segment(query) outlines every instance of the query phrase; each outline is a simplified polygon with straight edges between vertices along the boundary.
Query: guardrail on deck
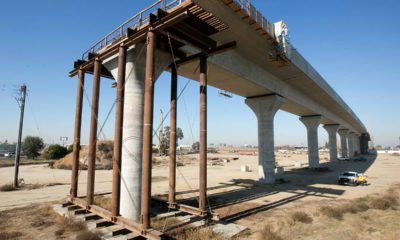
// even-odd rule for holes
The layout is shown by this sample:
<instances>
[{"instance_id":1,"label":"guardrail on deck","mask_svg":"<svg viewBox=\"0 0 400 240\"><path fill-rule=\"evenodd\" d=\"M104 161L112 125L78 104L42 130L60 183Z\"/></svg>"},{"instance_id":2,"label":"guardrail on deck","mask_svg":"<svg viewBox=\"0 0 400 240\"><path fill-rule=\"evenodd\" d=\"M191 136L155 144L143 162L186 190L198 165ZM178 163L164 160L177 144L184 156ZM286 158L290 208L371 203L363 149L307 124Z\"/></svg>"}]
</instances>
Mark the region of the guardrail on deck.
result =
<instances>
[{"instance_id":1,"label":"guardrail on deck","mask_svg":"<svg viewBox=\"0 0 400 240\"><path fill-rule=\"evenodd\" d=\"M274 27L257 9L251 4L249 0L233 0L234 3L239 7L255 21L259 26L260 27L272 37L275 38Z\"/></svg>"},{"instance_id":2,"label":"guardrail on deck","mask_svg":"<svg viewBox=\"0 0 400 240\"><path fill-rule=\"evenodd\" d=\"M135 15L122 24L104 37L99 41L93 45L90 49L83 53L82 60L88 60L89 54L93 53L93 54L97 53L104 48L110 45L116 41L119 40L125 36L128 28L134 29L139 28L149 23L149 14L154 13L158 10L156 9L161 9L167 11L187 1L188 0L159 0L153 4Z\"/></svg>"},{"instance_id":3,"label":"guardrail on deck","mask_svg":"<svg viewBox=\"0 0 400 240\"><path fill-rule=\"evenodd\" d=\"M93 45L90 49L84 52L82 56L82 60L88 60L89 54L95 54L100 52L101 50L119 40L125 36L128 28L135 29L139 28L149 23L149 14L154 13L158 10L156 9L161 9L167 11L189 0L158 0L150 6L135 15L122 24ZM249 0L233 0L233 2L247 14L266 32L273 38L275 39L274 26L269 22L266 19L250 2Z\"/></svg>"}]
</instances>

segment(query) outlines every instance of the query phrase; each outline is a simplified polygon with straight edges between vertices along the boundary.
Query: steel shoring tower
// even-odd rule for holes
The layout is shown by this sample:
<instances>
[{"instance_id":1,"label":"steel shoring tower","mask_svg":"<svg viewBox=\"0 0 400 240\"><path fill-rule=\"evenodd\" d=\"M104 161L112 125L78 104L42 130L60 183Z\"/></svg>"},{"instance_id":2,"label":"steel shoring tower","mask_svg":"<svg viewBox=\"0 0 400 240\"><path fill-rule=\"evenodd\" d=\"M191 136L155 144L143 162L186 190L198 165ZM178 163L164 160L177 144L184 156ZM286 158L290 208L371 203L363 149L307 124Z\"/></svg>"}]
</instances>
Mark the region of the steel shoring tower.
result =
<instances>
[{"instance_id":1,"label":"steel shoring tower","mask_svg":"<svg viewBox=\"0 0 400 240\"><path fill-rule=\"evenodd\" d=\"M176 144L174 144L176 125L176 84L171 85L171 108L175 111L171 115L171 124L170 156L172 160L170 164L170 182L174 183L168 198L168 207L203 217L212 217L213 213L207 209L207 163L207 122L206 118L207 104L206 98L207 92L207 57L226 51L235 47L237 43L231 42L219 45L210 35L223 31L228 28L224 23L189 0L173 1L158 1L149 8L135 16L138 24L128 26L133 20L129 20L103 39L97 44L84 54L83 58L75 62L74 70L70 72L70 77L78 75L77 101L75 117L75 125L72 182L70 199L68 205L73 204L85 209L81 213L91 212L109 221L122 226L137 234L150 239L163 239L163 233L151 229L150 213L151 201L151 188L153 113L155 75L154 77L155 57L155 51L166 51L174 56L169 68L172 70L172 82L176 82L178 67L196 61L200 61L200 126L200 160L199 177L200 185L199 194L200 198L198 207L189 206L177 203L175 199ZM124 89L126 54L128 47L145 42L147 47L145 65L144 120L143 136L141 214L140 223L121 217L119 212L121 181L121 161ZM110 212L93 204L95 184L94 180L96 151L100 77L114 78L110 72L103 66L103 60L118 55L118 70L115 125L113 168L112 211ZM94 83L93 87L88 164L88 183L86 197L78 196L78 178L80 139L82 111L82 102L84 78L85 73L92 73ZM180 50L184 46L189 46L197 50L195 52L187 52ZM156 9L147 16L143 13ZM202 27L203 31L195 30Z\"/></svg>"}]
</instances>

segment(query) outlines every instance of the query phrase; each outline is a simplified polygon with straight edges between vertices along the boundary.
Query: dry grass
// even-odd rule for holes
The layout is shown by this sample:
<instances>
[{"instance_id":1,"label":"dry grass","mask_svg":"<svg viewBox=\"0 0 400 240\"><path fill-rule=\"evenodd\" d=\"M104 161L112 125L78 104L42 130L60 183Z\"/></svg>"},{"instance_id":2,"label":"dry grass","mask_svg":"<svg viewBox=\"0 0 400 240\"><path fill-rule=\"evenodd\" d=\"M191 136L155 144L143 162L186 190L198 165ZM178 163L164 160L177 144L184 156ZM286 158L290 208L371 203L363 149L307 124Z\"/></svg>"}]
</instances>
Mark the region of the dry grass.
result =
<instances>
[{"instance_id":1,"label":"dry grass","mask_svg":"<svg viewBox=\"0 0 400 240\"><path fill-rule=\"evenodd\" d=\"M0 232L0 239L5 240L13 239L17 239L22 236L24 235L20 232L8 232L4 231L6 232Z\"/></svg>"},{"instance_id":2,"label":"dry grass","mask_svg":"<svg viewBox=\"0 0 400 240\"><path fill-rule=\"evenodd\" d=\"M169 233L169 235L178 240L227 240L229 239L219 234L214 233L211 229L207 228L181 228L173 233Z\"/></svg>"},{"instance_id":3,"label":"dry grass","mask_svg":"<svg viewBox=\"0 0 400 240\"><path fill-rule=\"evenodd\" d=\"M353 200L350 208L350 212L353 213L357 213L366 211L371 208L370 207L368 203L368 198L366 197L362 197L364 198L359 198L355 200Z\"/></svg>"},{"instance_id":4,"label":"dry grass","mask_svg":"<svg viewBox=\"0 0 400 240\"><path fill-rule=\"evenodd\" d=\"M151 220L152 224L152 228L160 231L163 230L167 230L171 227L183 223L180 221L175 217L169 217L167 218L154 218Z\"/></svg>"},{"instance_id":5,"label":"dry grass","mask_svg":"<svg viewBox=\"0 0 400 240\"><path fill-rule=\"evenodd\" d=\"M76 234L87 231L86 225L82 222L74 220L68 217L63 217L56 213L54 211L50 204L35 204L27 207L13 209L0 212L0 239L75 239ZM99 239L97 238L85 238L88 239Z\"/></svg>"},{"instance_id":6,"label":"dry grass","mask_svg":"<svg viewBox=\"0 0 400 240\"><path fill-rule=\"evenodd\" d=\"M21 190L33 190L42 188L47 187L55 186L60 185L64 185L63 183L59 183L55 182L56 183L39 184L37 183L33 184L29 184L21 183L18 188L14 188L13 183L10 183L0 186L0 192L16 191Z\"/></svg>"},{"instance_id":7,"label":"dry grass","mask_svg":"<svg viewBox=\"0 0 400 240\"><path fill-rule=\"evenodd\" d=\"M94 205L96 205L101 207L109 211L113 210L112 209L112 207L111 198L102 196L103 195L99 195L94 197Z\"/></svg>"},{"instance_id":8,"label":"dry grass","mask_svg":"<svg viewBox=\"0 0 400 240\"><path fill-rule=\"evenodd\" d=\"M324 215L328 217L334 218L338 220L342 220L344 214L350 212L351 207L347 204L343 205L327 206L324 206L320 208L320 212Z\"/></svg>"},{"instance_id":9,"label":"dry grass","mask_svg":"<svg viewBox=\"0 0 400 240\"><path fill-rule=\"evenodd\" d=\"M291 219L294 223L298 222L307 223L312 223L313 221L312 217L308 216L310 215L306 213L301 211L296 211L298 212L294 212L291 216Z\"/></svg>"},{"instance_id":10,"label":"dry grass","mask_svg":"<svg viewBox=\"0 0 400 240\"><path fill-rule=\"evenodd\" d=\"M82 230L84 231L79 232L76 237L75 240L99 240L101 239L98 234L87 230Z\"/></svg>"},{"instance_id":11,"label":"dry grass","mask_svg":"<svg viewBox=\"0 0 400 240\"><path fill-rule=\"evenodd\" d=\"M399 201L400 197L399 196L399 192L396 187L393 187L388 190L382 195L376 196L369 196L352 200L347 203L341 204L336 204L332 206L324 206L320 208L320 212L324 215L339 220L343 219L344 214L349 213L356 214L362 212L368 211L370 209L384 210L393 209L397 209L400 203Z\"/></svg>"},{"instance_id":12,"label":"dry grass","mask_svg":"<svg viewBox=\"0 0 400 240\"><path fill-rule=\"evenodd\" d=\"M0 191L3 192L14 191L18 189L14 188L13 183L7 183L9 184L5 184L1 186L0 187Z\"/></svg>"},{"instance_id":13,"label":"dry grass","mask_svg":"<svg viewBox=\"0 0 400 240\"><path fill-rule=\"evenodd\" d=\"M86 226L84 222L82 221L78 221L73 218L73 216L68 216L66 217L61 217L58 222L58 227L66 232L76 232L86 230Z\"/></svg>"},{"instance_id":14,"label":"dry grass","mask_svg":"<svg viewBox=\"0 0 400 240\"><path fill-rule=\"evenodd\" d=\"M400 184L395 184L388 190L380 194L355 199L351 200L318 202L313 211L308 214L302 211L291 214L280 214L279 218L275 217L269 218L271 220L264 220L267 224L253 235L259 240L270 239L274 240L285 239L342 239L346 240L355 239L400 239ZM311 220L313 222L306 222Z\"/></svg>"},{"instance_id":15,"label":"dry grass","mask_svg":"<svg viewBox=\"0 0 400 240\"><path fill-rule=\"evenodd\" d=\"M283 239L278 233L275 229L274 231L273 228L269 225L265 225L257 234L257 240L283 240Z\"/></svg>"}]
</instances>

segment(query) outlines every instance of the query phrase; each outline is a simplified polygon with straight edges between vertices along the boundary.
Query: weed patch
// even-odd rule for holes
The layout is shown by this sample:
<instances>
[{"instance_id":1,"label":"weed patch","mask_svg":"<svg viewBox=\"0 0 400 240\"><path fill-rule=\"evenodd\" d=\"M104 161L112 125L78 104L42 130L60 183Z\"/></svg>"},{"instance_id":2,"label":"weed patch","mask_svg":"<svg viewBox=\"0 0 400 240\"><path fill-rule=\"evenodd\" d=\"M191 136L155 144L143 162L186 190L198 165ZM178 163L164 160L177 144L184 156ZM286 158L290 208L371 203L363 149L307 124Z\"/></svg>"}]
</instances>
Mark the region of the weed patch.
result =
<instances>
[{"instance_id":1,"label":"weed patch","mask_svg":"<svg viewBox=\"0 0 400 240\"><path fill-rule=\"evenodd\" d=\"M84 231L79 232L76 237L76 240L99 240L101 239L97 233L92 232L88 230L84 230Z\"/></svg>"},{"instance_id":2,"label":"weed patch","mask_svg":"<svg viewBox=\"0 0 400 240\"><path fill-rule=\"evenodd\" d=\"M298 212L293 213L291 216L292 221L294 222L311 223L312 223L313 219L308 214L304 212L296 211Z\"/></svg>"},{"instance_id":3,"label":"weed patch","mask_svg":"<svg viewBox=\"0 0 400 240\"><path fill-rule=\"evenodd\" d=\"M17 239L22 236L24 235L20 232L0 232L0 239L5 240L13 239Z\"/></svg>"},{"instance_id":4,"label":"weed patch","mask_svg":"<svg viewBox=\"0 0 400 240\"><path fill-rule=\"evenodd\" d=\"M265 225L258 233L257 236L257 240L283 240L283 239L277 232L273 231L271 227L269 225Z\"/></svg>"}]
</instances>

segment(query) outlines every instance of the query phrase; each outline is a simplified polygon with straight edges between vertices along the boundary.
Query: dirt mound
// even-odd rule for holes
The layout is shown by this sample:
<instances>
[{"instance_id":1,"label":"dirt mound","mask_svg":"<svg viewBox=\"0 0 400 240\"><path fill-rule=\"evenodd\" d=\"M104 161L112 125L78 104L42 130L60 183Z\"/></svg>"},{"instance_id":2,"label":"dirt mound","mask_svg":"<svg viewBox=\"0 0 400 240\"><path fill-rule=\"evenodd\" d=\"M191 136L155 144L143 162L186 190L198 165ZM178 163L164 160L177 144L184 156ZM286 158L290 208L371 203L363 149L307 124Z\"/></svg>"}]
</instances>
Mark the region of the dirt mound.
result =
<instances>
[{"instance_id":1,"label":"dirt mound","mask_svg":"<svg viewBox=\"0 0 400 240\"><path fill-rule=\"evenodd\" d=\"M112 169L113 144L113 141L98 141L96 149L96 169ZM52 167L59 169L72 169L73 153L70 153L63 158L58 160L54 162ZM80 152L80 169L87 169L88 153L88 146L82 146Z\"/></svg>"}]
</instances>

